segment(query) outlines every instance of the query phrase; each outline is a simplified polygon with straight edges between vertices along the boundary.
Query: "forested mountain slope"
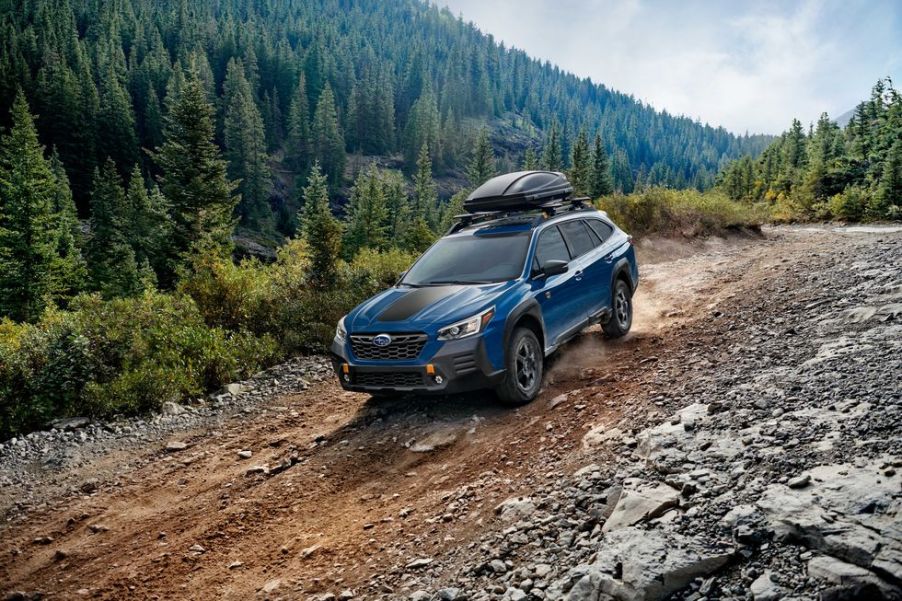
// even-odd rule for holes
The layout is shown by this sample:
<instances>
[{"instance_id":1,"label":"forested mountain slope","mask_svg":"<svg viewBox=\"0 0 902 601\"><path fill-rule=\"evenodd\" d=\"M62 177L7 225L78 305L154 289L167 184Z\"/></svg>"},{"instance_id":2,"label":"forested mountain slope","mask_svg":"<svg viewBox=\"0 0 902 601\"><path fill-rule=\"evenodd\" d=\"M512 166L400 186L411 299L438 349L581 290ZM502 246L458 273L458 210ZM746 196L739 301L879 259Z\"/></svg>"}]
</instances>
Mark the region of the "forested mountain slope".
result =
<instances>
[{"instance_id":1,"label":"forested mountain slope","mask_svg":"<svg viewBox=\"0 0 902 601\"><path fill-rule=\"evenodd\" d=\"M791 219L898 220L902 219L902 95L888 78L876 82L869 98L856 107L843 127L825 113L806 130L798 119L757 158L747 156L728 164L721 176L722 188L734 200L768 205L777 219Z\"/></svg>"},{"instance_id":2,"label":"forested mountain slope","mask_svg":"<svg viewBox=\"0 0 902 601\"><path fill-rule=\"evenodd\" d=\"M161 146L167 107L190 71L197 70L216 109L216 138L228 161L230 178L241 180L239 213L246 224L263 223L295 196L295 182L318 160L329 179L333 193L347 194L347 153L384 156L383 162L412 174L419 151L426 143L436 176L463 174L482 123L488 123L501 170L521 165L531 149L547 168L566 167L577 132L598 133L609 156L614 184L628 193L636 183L707 188L725 161L762 150L769 138L742 136L652 109L630 97L508 48L446 11L412 0L371 1L311 0L220 0L200 3L187 0L6 0L0 3L0 120L8 126L11 105L20 86L35 114L41 143L56 151L69 177L80 214L86 217L93 171L112 157L121 176L129 174L137 162L146 176L158 175L147 151Z\"/></svg>"}]
</instances>

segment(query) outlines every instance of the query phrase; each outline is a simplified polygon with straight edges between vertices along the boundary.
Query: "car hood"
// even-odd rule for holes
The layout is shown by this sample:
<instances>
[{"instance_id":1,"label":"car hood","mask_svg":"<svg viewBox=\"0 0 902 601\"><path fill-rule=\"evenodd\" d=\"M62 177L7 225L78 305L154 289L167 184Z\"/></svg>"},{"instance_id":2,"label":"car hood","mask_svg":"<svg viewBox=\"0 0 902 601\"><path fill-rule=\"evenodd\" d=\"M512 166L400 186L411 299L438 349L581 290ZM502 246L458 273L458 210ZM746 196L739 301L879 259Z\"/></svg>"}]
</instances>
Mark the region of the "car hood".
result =
<instances>
[{"instance_id":1,"label":"car hood","mask_svg":"<svg viewBox=\"0 0 902 601\"><path fill-rule=\"evenodd\" d=\"M444 326L469 317L491 306L496 299L517 283L513 281L486 285L446 285L415 288L397 287L386 290L363 302L348 315L345 326L349 332L404 331L421 330L433 325Z\"/></svg>"}]
</instances>

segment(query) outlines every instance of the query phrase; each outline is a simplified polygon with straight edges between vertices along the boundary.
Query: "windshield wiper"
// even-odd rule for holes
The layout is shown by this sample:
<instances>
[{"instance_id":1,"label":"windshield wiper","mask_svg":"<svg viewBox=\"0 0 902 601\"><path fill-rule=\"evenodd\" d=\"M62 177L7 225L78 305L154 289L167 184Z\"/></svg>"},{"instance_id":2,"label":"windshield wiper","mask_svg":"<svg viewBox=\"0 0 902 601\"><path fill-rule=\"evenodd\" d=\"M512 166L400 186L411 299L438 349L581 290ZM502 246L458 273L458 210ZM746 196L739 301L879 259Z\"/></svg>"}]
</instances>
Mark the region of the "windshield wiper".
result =
<instances>
[{"instance_id":1,"label":"windshield wiper","mask_svg":"<svg viewBox=\"0 0 902 601\"><path fill-rule=\"evenodd\" d=\"M471 281L459 280L436 280L423 285L435 286L433 285L469 285L488 284L493 282L489 281L485 281L475 280Z\"/></svg>"}]
</instances>

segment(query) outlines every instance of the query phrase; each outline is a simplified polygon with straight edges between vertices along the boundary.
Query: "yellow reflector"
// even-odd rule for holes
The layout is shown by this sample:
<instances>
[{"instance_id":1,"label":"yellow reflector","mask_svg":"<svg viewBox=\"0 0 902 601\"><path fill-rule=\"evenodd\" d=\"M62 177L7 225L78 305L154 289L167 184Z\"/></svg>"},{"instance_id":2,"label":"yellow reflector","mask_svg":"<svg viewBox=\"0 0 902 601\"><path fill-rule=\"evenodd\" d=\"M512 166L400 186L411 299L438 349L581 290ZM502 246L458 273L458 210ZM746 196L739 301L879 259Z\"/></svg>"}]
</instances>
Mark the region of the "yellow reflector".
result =
<instances>
[{"instance_id":1,"label":"yellow reflector","mask_svg":"<svg viewBox=\"0 0 902 601\"><path fill-rule=\"evenodd\" d=\"M434 375L435 373L435 369L433 364L427 364L426 367L426 371L427 375Z\"/></svg>"},{"instance_id":2,"label":"yellow reflector","mask_svg":"<svg viewBox=\"0 0 902 601\"><path fill-rule=\"evenodd\" d=\"M343 363L342 366L342 372L346 374L349 373L349 366L347 363Z\"/></svg>"}]
</instances>

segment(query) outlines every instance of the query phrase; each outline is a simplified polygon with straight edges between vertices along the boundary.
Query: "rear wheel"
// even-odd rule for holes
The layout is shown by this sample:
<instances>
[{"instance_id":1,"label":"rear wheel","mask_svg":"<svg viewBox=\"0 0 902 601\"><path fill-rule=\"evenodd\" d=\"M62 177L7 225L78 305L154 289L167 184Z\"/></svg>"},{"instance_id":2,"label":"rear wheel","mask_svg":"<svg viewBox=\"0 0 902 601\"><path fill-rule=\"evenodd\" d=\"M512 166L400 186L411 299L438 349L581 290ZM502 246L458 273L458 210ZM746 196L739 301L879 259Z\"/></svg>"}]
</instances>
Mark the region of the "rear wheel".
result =
<instances>
[{"instance_id":1,"label":"rear wheel","mask_svg":"<svg viewBox=\"0 0 902 601\"><path fill-rule=\"evenodd\" d=\"M537 396L542 383L544 354L538 339L532 330L520 327L514 331L509 342L506 355L506 373L503 381L496 389L496 394L503 403L514 405L521 405L530 402Z\"/></svg>"},{"instance_id":2,"label":"rear wheel","mask_svg":"<svg viewBox=\"0 0 902 601\"><path fill-rule=\"evenodd\" d=\"M612 299L612 313L610 318L603 328L605 335L610 338L617 338L625 336L631 328L633 308L632 301L632 292L628 283L622 279L618 279L615 284Z\"/></svg>"}]
</instances>

